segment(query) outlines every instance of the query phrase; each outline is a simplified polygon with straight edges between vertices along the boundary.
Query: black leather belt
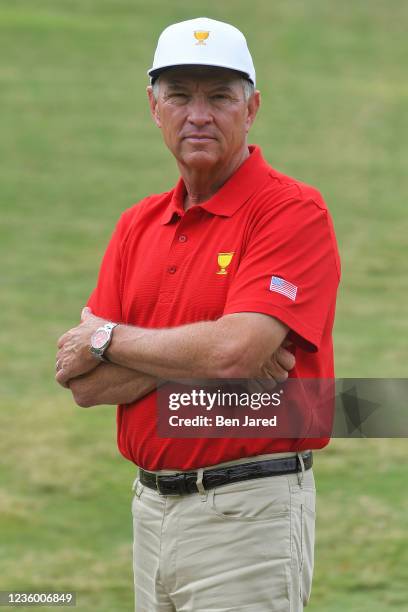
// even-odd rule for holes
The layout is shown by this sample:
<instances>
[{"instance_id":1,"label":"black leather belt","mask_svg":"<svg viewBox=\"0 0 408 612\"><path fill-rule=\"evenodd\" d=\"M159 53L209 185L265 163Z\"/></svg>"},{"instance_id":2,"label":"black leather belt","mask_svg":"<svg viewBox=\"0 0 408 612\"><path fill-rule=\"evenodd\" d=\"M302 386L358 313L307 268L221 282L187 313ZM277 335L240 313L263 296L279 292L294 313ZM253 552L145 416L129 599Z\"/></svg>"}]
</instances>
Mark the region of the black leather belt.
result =
<instances>
[{"instance_id":1,"label":"black leather belt","mask_svg":"<svg viewBox=\"0 0 408 612\"><path fill-rule=\"evenodd\" d=\"M221 468L205 469L203 476L203 485L206 490L227 484L246 480L302 472L302 467L298 456L280 458L239 464ZM184 472L168 475L162 475L139 468L139 479L142 484L157 491L162 495L181 495L199 492L196 485L197 477L197 472ZM307 452L302 455L305 470L311 469L313 462L312 452Z\"/></svg>"}]
</instances>

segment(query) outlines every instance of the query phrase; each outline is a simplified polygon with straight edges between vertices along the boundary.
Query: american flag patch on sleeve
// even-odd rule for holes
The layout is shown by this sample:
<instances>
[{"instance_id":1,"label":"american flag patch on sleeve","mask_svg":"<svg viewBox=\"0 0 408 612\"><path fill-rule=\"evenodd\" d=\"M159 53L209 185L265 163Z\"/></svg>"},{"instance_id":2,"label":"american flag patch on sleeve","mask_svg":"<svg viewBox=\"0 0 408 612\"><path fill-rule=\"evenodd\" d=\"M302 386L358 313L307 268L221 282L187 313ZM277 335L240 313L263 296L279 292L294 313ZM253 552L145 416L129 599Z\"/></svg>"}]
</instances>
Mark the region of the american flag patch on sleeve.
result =
<instances>
[{"instance_id":1,"label":"american flag patch on sleeve","mask_svg":"<svg viewBox=\"0 0 408 612\"><path fill-rule=\"evenodd\" d=\"M281 278L276 276L272 276L270 285L269 289L272 291L283 294L293 301L295 301L298 287L291 283Z\"/></svg>"}]
</instances>

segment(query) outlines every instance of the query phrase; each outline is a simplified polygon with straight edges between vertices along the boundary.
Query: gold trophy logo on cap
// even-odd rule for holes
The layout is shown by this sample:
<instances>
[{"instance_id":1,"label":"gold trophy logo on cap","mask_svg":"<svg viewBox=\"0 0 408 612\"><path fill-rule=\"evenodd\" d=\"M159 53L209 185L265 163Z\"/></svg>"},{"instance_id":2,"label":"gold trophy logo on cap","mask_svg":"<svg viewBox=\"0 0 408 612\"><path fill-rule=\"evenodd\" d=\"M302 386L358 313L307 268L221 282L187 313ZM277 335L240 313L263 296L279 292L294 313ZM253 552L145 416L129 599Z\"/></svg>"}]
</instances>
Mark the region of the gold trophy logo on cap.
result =
<instances>
[{"instance_id":1,"label":"gold trophy logo on cap","mask_svg":"<svg viewBox=\"0 0 408 612\"><path fill-rule=\"evenodd\" d=\"M229 265L230 264L234 254L234 252L228 252L230 253L221 252L223 253L218 253L218 255L217 262L220 267L220 270L216 272L219 275L224 275L228 274L226 269Z\"/></svg>"},{"instance_id":2,"label":"gold trophy logo on cap","mask_svg":"<svg viewBox=\"0 0 408 612\"><path fill-rule=\"evenodd\" d=\"M198 42L195 44L200 45L204 45L206 44L205 41L209 36L210 31L194 31L194 36Z\"/></svg>"}]
</instances>

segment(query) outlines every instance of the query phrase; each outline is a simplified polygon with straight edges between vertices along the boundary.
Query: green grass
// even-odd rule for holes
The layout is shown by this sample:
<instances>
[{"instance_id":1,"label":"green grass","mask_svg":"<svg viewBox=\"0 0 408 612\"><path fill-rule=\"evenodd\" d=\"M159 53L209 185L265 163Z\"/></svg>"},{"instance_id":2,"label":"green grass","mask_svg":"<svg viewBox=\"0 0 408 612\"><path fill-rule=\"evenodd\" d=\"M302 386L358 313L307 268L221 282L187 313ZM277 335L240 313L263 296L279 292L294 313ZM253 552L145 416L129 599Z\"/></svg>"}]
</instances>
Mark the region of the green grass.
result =
<instances>
[{"instance_id":1,"label":"green grass","mask_svg":"<svg viewBox=\"0 0 408 612\"><path fill-rule=\"evenodd\" d=\"M408 217L406 213L407 175L407 131L406 28L408 5L402 0L378 0L346 2L267 0L191 3L184 0L140 2L133 0L0 0L0 88L1 92L0 185L0 306L2 318L0 329L0 589L27 588L77 589L80 612L123 612L132 610L130 490L134 467L120 458L115 448L115 414L111 408L80 410L53 382L55 339L75 321L93 285L105 244L121 211L148 193L167 190L177 178L175 166L149 116L144 89L157 35L169 23L203 14L234 23L246 33L254 58L264 103L250 140L259 143L273 166L321 188L332 211L342 256L343 279L339 295L335 335L337 375L348 377L406 377L408 353L407 292ZM318 457L315 470L320 491L316 571L310 612L404 611L408 597L405 573L407 562L406 440L337 440Z\"/></svg>"}]
</instances>

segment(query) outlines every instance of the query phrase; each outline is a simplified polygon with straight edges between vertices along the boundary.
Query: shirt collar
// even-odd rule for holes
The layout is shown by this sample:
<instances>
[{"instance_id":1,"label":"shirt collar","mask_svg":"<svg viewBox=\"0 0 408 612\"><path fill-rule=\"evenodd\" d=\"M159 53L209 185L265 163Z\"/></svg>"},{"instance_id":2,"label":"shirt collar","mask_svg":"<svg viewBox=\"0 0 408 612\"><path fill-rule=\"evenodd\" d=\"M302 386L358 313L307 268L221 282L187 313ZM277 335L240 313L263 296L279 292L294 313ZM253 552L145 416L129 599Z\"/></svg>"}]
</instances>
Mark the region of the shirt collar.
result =
<instances>
[{"instance_id":1,"label":"shirt collar","mask_svg":"<svg viewBox=\"0 0 408 612\"><path fill-rule=\"evenodd\" d=\"M251 145L250 144L249 149L250 154L237 170L211 198L202 204L196 206L212 214L221 216L230 217L240 208L265 181L271 170L262 155L260 147ZM172 193L171 198L161 218L161 224L166 224L170 222L176 214L181 217L185 214L183 203L186 190L182 177L180 177Z\"/></svg>"}]
</instances>

